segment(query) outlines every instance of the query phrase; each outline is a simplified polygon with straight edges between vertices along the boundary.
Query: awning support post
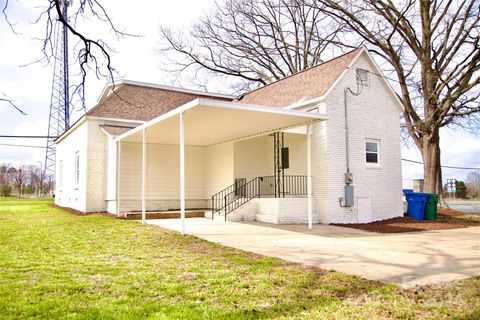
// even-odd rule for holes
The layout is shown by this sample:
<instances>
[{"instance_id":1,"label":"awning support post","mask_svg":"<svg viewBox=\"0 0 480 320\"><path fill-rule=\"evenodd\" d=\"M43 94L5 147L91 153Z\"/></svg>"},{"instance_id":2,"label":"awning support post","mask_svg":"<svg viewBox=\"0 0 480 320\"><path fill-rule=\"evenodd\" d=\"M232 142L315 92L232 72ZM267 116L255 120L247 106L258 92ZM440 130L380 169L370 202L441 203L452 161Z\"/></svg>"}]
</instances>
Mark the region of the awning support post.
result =
<instances>
[{"instance_id":1,"label":"awning support post","mask_svg":"<svg viewBox=\"0 0 480 320\"><path fill-rule=\"evenodd\" d=\"M182 111L179 116L180 125L179 126L180 130L179 135L180 133L180 143L179 147L180 151L180 198L181 220L181 234L184 235L185 233L185 157L184 134L184 112Z\"/></svg>"},{"instance_id":2,"label":"awning support post","mask_svg":"<svg viewBox=\"0 0 480 320\"><path fill-rule=\"evenodd\" d=\"M142 192L141 196L142 208L142 224L145 224L146 220L146 202L145 198L146 194L146 130L147 129L143 128L142 133Z\"/></svg>"},{"instance_id":3,"label":"awning support post","mask_svg":"<svg viewBox=\"0 0 480 320\"><path fill-rule=\"evenodd\" d=\"M116 205L116 211L117 215L120 215L120 177L121 169L120 171L121 159L121 141L117 141L117 166L116 171L117 169L116 176L116 200L117 198Z\"/></svg>"},{"instance_id":4,"label":"awning support post","mask_svg":"<svg viewBox=\"0 0 480 320\"><path fill-rule=\"evenodd\" d=\"M308 220L308 229L312 229L313 220L313 216L312 189L312 176L311 153L311 130L312 132L311 124L307 125L307 196Z\"/></svg>"}]
</instances>

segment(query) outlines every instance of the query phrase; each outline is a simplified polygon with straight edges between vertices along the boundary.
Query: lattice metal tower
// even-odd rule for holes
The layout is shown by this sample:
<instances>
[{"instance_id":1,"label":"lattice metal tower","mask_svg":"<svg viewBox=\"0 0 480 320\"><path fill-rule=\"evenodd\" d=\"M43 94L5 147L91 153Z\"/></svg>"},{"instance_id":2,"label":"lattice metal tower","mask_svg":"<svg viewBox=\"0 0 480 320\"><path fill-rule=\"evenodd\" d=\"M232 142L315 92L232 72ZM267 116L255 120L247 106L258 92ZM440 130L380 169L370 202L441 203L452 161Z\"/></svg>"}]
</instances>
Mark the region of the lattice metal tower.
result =
<instances>
[{"instance_id":1,"label":"lattice metal tower","mask_svg":"<svg viewBox=\"0 0 480 320\"><path fill-rule=\"evenodd\" d=\"M45 175L51 177L55 177L55 172L56 150L54 142L55 139L69 129L70 125L70 109L68 59L68 28L61 23L57 21L56 32L54 62L54 68L50 108L48 135L45 162ZM65 18L67 17L67 9L69 5L69 1L65 0L62 3L62 11Z\"/></svg>"}]
</instances>

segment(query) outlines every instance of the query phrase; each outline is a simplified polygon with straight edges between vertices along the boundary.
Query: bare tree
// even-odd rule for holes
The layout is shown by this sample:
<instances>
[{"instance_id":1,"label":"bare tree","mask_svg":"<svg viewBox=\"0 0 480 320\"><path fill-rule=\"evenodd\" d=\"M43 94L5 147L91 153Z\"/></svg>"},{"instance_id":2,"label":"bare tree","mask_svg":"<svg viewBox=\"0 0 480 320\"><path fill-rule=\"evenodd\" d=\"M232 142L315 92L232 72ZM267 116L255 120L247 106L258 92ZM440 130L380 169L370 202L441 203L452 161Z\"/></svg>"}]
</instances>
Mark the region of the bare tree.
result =
<instances>
[{"instance_id":1,"label":"bare tree","mask_svg":"<svg viewBox=\"0 0 480 320\"><path fill-rule=\"evenodd\" d=\"M180 73L185 70L195 73L205 69L209 74L224 76L236 79L235 90L242 91L270 83L320 63L324 52L330 45L336 43L339 26L321 12L320 8L313 6L313 0L225 0L217 3L214 12L201 18L187 33L173 32L169 27L161 27L160 31L165 40L160 50L161 54L169 60L170 64L175 66L174 72Z\"/></svg>"},{"instance_id":2,"label":"bare tree","mask_svg":"<svg viewBox=\"0 0 480 320\"><path fill-rule=\"evenodd\" d=\"M465 181L466 187L467 185L468 194L471 199L478 199L480 195L480 170L475 170L469 172Z\"/></svg>"},{"instance_id":3,"label":"bare tree","mask_svg":"<svg viewBox=\"0 0 480 320\"><path fill-rule=\"evenodd\" d=\"M423 156L425 185L426 192L440 192L442 188L440 158L439 131L442 127L456 125L478 124L480 85L479 73L480 65L480 2L476 0L403 0L399 1L381 0L368 0L364 1L350 0L337 1L329 0L320 0L315 4L327 14L348 26L347 30L361 38L362 43L383 60L391 69L403 108L404 126Z\"/></svg>"},{"instance_id":4,"label":"bare tree","mask_svg":"<svg viewBox=\"0 0 480 320\"><path fill-rule=\"evenodd\" d=\"M44 172L42 166L30 165L29 168L33 190L39 197L42 196L43 192L44 178Z\"/></svg>"},{"instance_id":5,"label":"bare tree","mask_svg":"<svg viewBox=\"0 0 480 320\"><path fill-rule=\"evenodd\" d=\"M25 184L27 176L27 169L26 171L24 167L18 167L20 168L16 170L14 177L14 186L18 193L19 197L22 197L23 193L23 188Z\"/></svg>"},{"instance_id":6,"label":"bare tree","mask_svg":"<svg viewBox=\"0 0 480 320\"><path fill-rule=\"evenodd\" d=\"M1 175L0 176L0 196L5 197L9 196L10 194L10 187L7 180L5 176Z\"/></svg>"},{"instance_id":7,"label":"bare tree","mask_svg":"<svg viewBox=\"0 0 480 320\"><path fill-rule=\"evenodd\" d=\"M130 35L116 28L100 1L96 0L80 0L76 1L66 0L45 0L45 8L42 8L35 23L45 25L45 32L42 41L41 50L44 56L33 63L44 62L48 62L55 56L55 31L58 23L66 27L76 42L74 46L75 50L75 61L79 67L80 71L80 81L73 85L73 91L72 95L79 94L83 100L86 77L88 70L93 71L98 78L103 77L113 82L115 70L112 65L111 60L112 49L103 41L88 35L81 30L79 23L82 19L97 20L107 25L114 33L118 38ZM10 5L8 0L4 0L4 3L2 7L3 19L9 26L12 32L16 34L15 25L9 18L8 11ZM10 100L5 100L14 107L19 108Z\"/></svg>"},{"instance_id":8,"label":"bare tree","mask_svg":"<svg viewBox=\"0 0 480 320\"><path fill-rule=\"evenodd\" d=\"M54 193L55 189L55 180L52 179L52 177L48 177L48 178L45 182L45 190L51 197L56 195ZM46 176L45 179L47 178Z\"/></svg>"}]
</instances>

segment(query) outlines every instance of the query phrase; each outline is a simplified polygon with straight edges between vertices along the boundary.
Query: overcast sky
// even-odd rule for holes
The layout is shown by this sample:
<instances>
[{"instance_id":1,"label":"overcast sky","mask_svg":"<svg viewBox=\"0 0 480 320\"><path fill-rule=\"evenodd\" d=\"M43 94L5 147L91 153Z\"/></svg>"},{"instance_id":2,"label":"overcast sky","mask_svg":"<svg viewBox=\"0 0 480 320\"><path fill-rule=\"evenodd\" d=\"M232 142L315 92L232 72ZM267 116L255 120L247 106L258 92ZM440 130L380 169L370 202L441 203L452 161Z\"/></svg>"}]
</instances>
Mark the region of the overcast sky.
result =
<instances>
[{"instance_id":1,"label":"overcast sky","mask_svg":"<svg viewBox=\"0 0 480 320\"><path fill-rule=\"evenodd\" d=\"M45 31L45 24L32 24L42 10L39 6L45 5L45 0L22 0L9 3L8 15L19 35L14 35L2 17L0 20L0 92L6 95L25 111L29 115L23 116L5 103L0 103L0 135L46 135L47 131L53 68L52 64L38 63L23 67L19 67L41 58L41 42L34 38L42 38ZM163 84L171 84L174 80L171 75L161 71L161 62L157 52L159 37L158 26L162 24L178 29L186 28L197 18L212 8L214 0L155 1L151 0L121 1L103 0L101 2L118 28L140 36L118 40L105 26L90 20L81 24L81 31L102 39L116 50L112 57L114 66L122 77L126 79ZM460 130L443 130L441 137L442 161L444 165L480 168L480 137L471 135ZM43 149L6 146L1 144L20 144L44 146L46 141L38 139L0 139L0 163L8 162L18 164L36 163L44 161L45 153ZM91 74L88 79L86 93L86 109L93 107L105 84L105 79L98 80ZM422 177L422 165L403 162L404 187L410 187L413 179ZM444 179L451 178L464 179L469 170L458 170L443 168ZM402 158L421 161L420 153L413 146L409 149L402 145ZM80 116L82 112L76 112L73 116L73 121ZM5 0L0 0L0 8L4 6ZM228 87L223 90L228 93Z\"/></svg>"}]
</instances>

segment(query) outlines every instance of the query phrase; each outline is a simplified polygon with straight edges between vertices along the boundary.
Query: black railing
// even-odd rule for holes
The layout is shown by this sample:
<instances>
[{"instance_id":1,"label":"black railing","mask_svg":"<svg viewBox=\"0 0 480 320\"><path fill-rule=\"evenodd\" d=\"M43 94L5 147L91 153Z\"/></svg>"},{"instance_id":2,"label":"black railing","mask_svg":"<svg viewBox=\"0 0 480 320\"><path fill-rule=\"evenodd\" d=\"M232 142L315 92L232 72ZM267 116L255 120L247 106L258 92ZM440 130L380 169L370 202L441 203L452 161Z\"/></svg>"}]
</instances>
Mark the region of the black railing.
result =
<instances>
[{"instance_id":1,"label":"black railing","mask_svg":"<svg viewBox=\"0 0 480 320\"><path fill-rule=\"evenodd\" d=\"M284 177L282 186L279 189L276 185L276 180L274 176L257 177L247 182L244 180L237 180L236 183L228 187L212 196L212 219L214 218L214 214L223 211L225 215L225 220L228 213L238 208L247 202L255 198L266 197L282 197L307 195L307 176L302 176L298 175L292 176L288 175Z\"/></svg>"},{"instance_id":2,"label":"black railing","mask_svg":"<svg viewBox=\"0 0 480 320\"><path fill-rule=\"evenodd\" d=\"M236 182L228 187L213 195L211 199L212 215L212 220L213 218L215 213L219 212L220 211L225 207L227 203L227 199L226 196L229 195L237 189L238 189L238 183Z\"/></svg>"}]
</instances>

